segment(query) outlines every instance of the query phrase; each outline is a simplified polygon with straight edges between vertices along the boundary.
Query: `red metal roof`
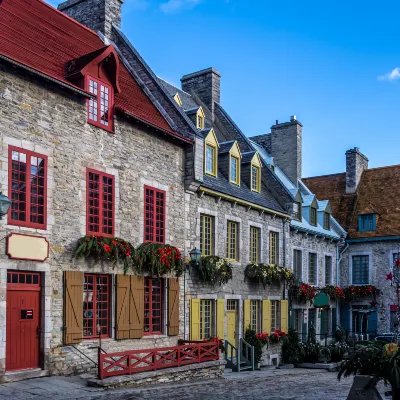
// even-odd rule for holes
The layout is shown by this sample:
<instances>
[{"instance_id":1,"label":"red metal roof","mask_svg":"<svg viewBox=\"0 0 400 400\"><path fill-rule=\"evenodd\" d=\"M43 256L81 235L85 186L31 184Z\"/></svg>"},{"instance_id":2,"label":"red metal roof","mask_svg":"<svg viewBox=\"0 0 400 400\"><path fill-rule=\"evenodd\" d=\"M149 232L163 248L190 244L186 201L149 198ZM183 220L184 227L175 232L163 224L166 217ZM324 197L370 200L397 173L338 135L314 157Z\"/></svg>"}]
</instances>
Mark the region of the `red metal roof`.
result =
<instances>
[{"instance_id":1,"label":"red metal roof","mask_svg":"<svg viewBox=\"0 0 400 400\"><path fill-rule=\"evenodd\" d=\"M71 86L76 87L65 78L65 66L67 62L105 46L96 33L40 0L0 0L0 53L9 58L33 69L45 75ZM121 63L119 80L121 92L115 96L115 104L116 108L123 110L143 121L176 137L181 137L178 133L174 132L158 110L142 90L129 72Z\"/></svg>"}]
</instances>

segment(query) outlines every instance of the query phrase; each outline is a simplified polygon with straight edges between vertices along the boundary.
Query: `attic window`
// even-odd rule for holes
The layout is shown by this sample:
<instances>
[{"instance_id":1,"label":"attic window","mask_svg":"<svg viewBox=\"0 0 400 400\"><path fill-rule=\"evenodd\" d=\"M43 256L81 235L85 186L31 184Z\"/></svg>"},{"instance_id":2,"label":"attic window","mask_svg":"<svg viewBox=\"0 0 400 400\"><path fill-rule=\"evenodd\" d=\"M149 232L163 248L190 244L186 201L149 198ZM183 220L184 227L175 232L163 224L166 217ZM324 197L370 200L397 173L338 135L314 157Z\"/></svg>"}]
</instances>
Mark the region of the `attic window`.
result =
<instances>
[{"instance_id":1,"label":"attic window","mask_svg":"<svg viewBox=\"0 0 400 400\"><path fill-rule=\"evenodd\" d=\"M296 202L297 206L297 211L295 215L295 219L299 221L302 221L302 203L300 202Z\"/></svg>"},{"instance_id":2,"label":"attic window","mask_svg":"<svg viewBox=\"0 0 400 400\"><path fill-rule=\"evenodd\" d=\"M240 169L239 158L233 155L230 155L230 182L234 184L239 185L240 183Z\"/></svg>"},{"instance_id":3,"label":"attic window","mask_svg":"<svg viewBox=\"0 0 400 400\"><path fill-rule=\"evenodd\" d=\"M205 152L206 157L205 164L205 172L210 175L216 176L216 162L217 164L216 155L216 147L210 144L206 144L206 148Z\"/></svg>"},{"instance_id":4,"label":"attic window","mask_svg":"<svg viewBox=\"0 0 400 400\"><path fill-rule=\"evenodd\" d=\"M310 207L310 224L314 226L318 225L317 224L317 209L314 207Z\"/></svg>"},{"instance_id":5,"label":"attic window","mask_svg":"<svg viewBox=\"0 0 400 400\"><path fill-rule=\"evenodd\" d=\"M251 190L259 193L260 191L260 180L261 174L260 167L256 165L252 164L251 169Z\"/></svg>"},{"instance_id":6,"label":"attic window","mask_svg":"<svg viewBox=\"0 0 400 400\"><path fill-rule=\"evenodd\" d=\"M201 115L197 115L197 128L201 130L204 129L204 117Z\"/></svg>"},{"instance_id":7,"label":"attic window","mask_svg":"<svg viewBox=\"0 0 400 400\"><path fill-rule=\"evenodd\" d=\"M96 79L89 75L86 75L86 82L87 90L96 97L87 100L87 104L88 122L91 124L110 131L113 131L113 91L111 86L106 84L98 79Z\"/></svg>"},{"instance_id":8,"label":"attic window","mask_svg":"<svg viewBox=\"0 0 400 400\"><path fill-rule=\"evenodd\" d=\"M376 230L376 214L367 214L363 215L358 216L358 227L359 232L374 231Z\"/></svg>"},{"instance_id":9,"label":"attic window","mask_svg":"<svg viewBox=\"0 0 400 400\"><path fill-rule=\"evenodd\" d=\"M326 230L330 230L330 214L328 212L324 212L324 229Z\"/></svg>"},{"instance_id":10,"label":"attic window","mask_svg":"<svg viewBox=\"0 0 400 400\"><path fill-rule=\"evenodd\" d=\"M174 97L175 102L180 106L182 106L183 103L182 102L180 97L178 93L176 93Z\"/></svg>"}]
</instances>

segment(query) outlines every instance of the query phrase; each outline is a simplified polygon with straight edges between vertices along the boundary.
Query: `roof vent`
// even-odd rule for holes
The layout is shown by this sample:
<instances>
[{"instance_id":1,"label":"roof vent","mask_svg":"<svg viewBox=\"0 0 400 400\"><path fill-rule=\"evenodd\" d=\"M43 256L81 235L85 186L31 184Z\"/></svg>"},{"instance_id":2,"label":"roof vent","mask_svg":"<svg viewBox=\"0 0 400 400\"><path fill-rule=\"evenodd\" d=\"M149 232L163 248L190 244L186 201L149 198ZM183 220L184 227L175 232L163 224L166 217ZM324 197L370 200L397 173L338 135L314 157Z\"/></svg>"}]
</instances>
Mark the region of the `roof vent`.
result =
<instances>
[{"instance_id":1,"label":"roof vent","mask_svg":"<svg viewBox=\"0 0 400 400\"><path fill-rule=\"evenodd\" d=\"M290 120L291 122L296 120L296 116L294 115L290 117Z\"/></svg>"}]
</instances>

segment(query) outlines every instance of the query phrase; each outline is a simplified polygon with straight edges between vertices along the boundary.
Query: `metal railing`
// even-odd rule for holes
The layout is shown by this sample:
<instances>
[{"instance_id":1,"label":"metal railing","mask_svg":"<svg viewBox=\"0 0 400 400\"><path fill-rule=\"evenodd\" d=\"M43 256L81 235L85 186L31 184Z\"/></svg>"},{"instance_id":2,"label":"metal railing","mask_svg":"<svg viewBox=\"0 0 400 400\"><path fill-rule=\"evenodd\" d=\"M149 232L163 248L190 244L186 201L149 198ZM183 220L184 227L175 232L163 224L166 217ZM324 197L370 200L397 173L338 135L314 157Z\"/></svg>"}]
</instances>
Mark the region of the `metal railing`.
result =
<instances>
[{"instance_id":1,"label":"metal railing","mask_svg":"<svg viewBox=\"0 0 400 400\"><path fill-rule=\"evenodd\" d=\"M254 346L253 346L248 343L243 339L240 339L241 347L242 348L243 362L244 362L246 367L250 367L253 372L255 368L254 357ZM240 364L239 367L240 369Z\"/></svg>"},{"instance_id":2,"label":"metal railing","mask_svg":"<svg viewBox=\"0 0 400 400\"><path fill-rule=\"evenodd\" d=\"M250 370L254 371L255 367L254 360L254 347L248 343L243 339L240 339L238 348L233 345L227 340L225 340L225 354L226 366L236 372L240 372L242 370Z\"/></svg>"}]
</instances>

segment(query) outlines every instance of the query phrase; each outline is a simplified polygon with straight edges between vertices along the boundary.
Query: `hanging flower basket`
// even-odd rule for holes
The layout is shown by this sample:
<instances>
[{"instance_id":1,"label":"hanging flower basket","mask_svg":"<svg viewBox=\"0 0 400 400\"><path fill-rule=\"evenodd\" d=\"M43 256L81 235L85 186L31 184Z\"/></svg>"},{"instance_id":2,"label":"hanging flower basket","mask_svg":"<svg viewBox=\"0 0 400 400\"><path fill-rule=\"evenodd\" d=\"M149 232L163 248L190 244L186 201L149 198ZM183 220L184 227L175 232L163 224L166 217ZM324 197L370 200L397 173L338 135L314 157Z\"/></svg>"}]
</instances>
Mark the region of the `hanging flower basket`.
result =
<instances>
[{"instance_id":1,"label":"hanging flower basket","mask_svg":"<svg viewBox=\"0 0 400 400\"><path fill-rule=\"evenodd\" d=\"M106 237L99 235L86 235L78 240L77 246L74 255L77 258L83 257L84 258L93 258L96 260L111 261L114 265L119 262L123 263L124 273L128 270L132 262L132 256L134 249L130 243L120 238L114 237Z\"/></svg>"},{"instance_id":2,"label":"hanging flower basket","mask_svg":"<svg viewBox=\"0 0 400 400\"><path fill-rule=\"evenodd\" d=\"M178 278L183 272L183 267L182 256L178 248L168 245L152 243L143 243L135 249L135 253L132 261L134 267L136 267L138 271L145 272L154 277L159 277L166 274L172 274Z\"/></svg>"},{"instance_id":3,"label":"hanging flower basket","mask_svg":"<svg viewBox=\"0 0 400 400\"><path fill-rule=\"evenodd\" d=\"M263 284L264 288L268 285L274 283L278 283L285 282L290 285L293 282L294 278L293 272L290 269L273 264L249 263L246 267L244 273L246 279L257 281Z\"/></svg>"},{"instance_id":4,"label":"hanging flower basket","mask_svg":"<svg viewBox=\"0 0 400 400\"><path fill-rule=\"evenodd\" d=\"M292 286L289 291L289 295L292 299L297 301L299 303L305 303L308 301L312 302L317 295L318 295L319 289L308 284L304 283L303 283L299 285L301 286Z\"/></svg>"},{"instance_id":5,"label":"hanging flower basket","mask_svg":"<svg viewBox=\"0 0 400 400\"><path fill-rule=\"evenodd\" d=\"M216 256L203 256L198 269L200 276L200 281L214 285L218 283L220 286L227 283L228 281L232 279L232 265L227 259Z\"/></svg>"},{"instance_id":6,"label":"hanging flower basket","mask_svg":"<svg viewBox=\"0 0 400 400\"><path fill-rule=\"evenodd\" d=\"M344 293L345 299L346 301L350 301L362 298L369 297L374 299L374 301L379 294L380 296L380 290L374 286L372 285L363 285L359 286L350 286L344 289Z\"/></svg>"},{"instance_id":7,"label":"hanging flower basket","mask_svg":"<svg viewBox=\"0 0 400 400\"><path fill-rule=\"evenodd\" d=\"M343 289L339 288L341 287L330 285L326 285L321 291L328 295L331 298L329 299L341 300L345 297Z\"/></svg>"}]
</instances>

